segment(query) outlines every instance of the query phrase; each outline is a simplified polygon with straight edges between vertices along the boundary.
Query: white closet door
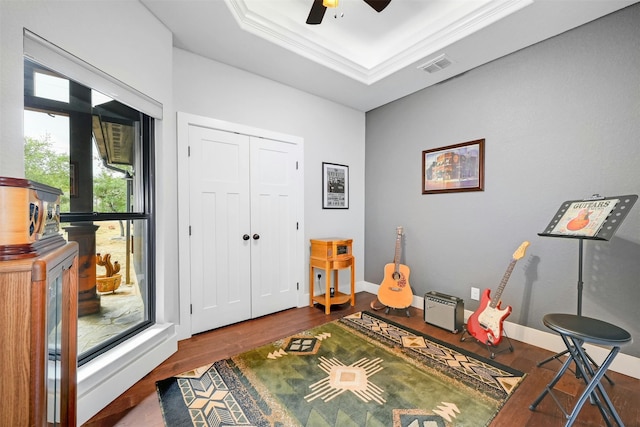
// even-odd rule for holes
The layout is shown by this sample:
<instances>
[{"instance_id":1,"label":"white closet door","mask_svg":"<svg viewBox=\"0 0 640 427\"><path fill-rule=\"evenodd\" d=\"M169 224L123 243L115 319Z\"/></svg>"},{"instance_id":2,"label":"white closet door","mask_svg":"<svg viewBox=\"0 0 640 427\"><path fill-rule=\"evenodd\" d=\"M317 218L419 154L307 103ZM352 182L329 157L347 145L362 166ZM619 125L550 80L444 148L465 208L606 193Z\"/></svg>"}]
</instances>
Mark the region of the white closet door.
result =
<instances>
[{"instance_id":1,"label":"white closet door","mask_svg":"<svg viewBox=\"0 0 640 427\"><path fill-rule=\"evenodd\" d=\"M299 198L297 181L300 174L297 167L300 147L295 144L195 126L189 126L189 148L190 238L191 330L193 334L297 306L298 284L296 277L296 264L300 259L295 252L299 230L296 215Z\"/></svg>"},{"instance_id":2,"label":"white closet door","mask_svg":"<svg viewBox=\"0 0 640 427\"><path fill-rule=\"evenodd\" d=\"M297 285L295 280L296 244L297 231L296 204L297 196L295 183L299 174L297 168L298 147L294 144L273 140L251 137L251 228L252 232L251 273L252 317L257 317L297 306Z\"/></svg>"},{"instance_id":3,"label":"white closet door","mask_svg":"<svg viewBox=\"0 0 640 427\"><path fill-rule=\"evenodd\" d=\"M191 330L193 334L248 319L251 315L251 283L250 270L252 237L243 239L251 235L250 210L249 136L194 126L189 126L190 225L191 229L190 243L192 324Z\"/></svg>"}]
</instances>

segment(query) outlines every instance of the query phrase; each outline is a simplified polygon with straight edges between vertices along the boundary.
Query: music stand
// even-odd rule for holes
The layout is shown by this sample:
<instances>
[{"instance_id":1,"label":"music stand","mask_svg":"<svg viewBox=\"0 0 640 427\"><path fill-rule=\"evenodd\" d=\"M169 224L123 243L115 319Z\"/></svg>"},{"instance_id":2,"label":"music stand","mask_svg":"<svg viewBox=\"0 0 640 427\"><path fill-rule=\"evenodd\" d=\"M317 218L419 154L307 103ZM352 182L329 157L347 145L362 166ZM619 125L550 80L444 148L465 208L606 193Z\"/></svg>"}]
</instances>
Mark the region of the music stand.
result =
<instances>
[{"instance_id":1,"label":"music stand","mask_svg":"<svg viewBox=\"0 0 640 427\"><path fill-rule=\"evenodd\" d=\"M611 239L631 209L638 198L638 195L628 195L612 197L603 197L596 194L588 198L580 200L572 200L564 202L558 210L544 232L538 233L539 236L578 239L578 271L577 294L577 315L582 316L582 302L583 282L582 277L584 240L594 240L607 241ZM601 214L594 218L590 228L586 227L578 229L569 226L569 220L576 216L583 209L594 209L594 212ZM538 363L538 367L552 360L567 354L569 350L565 350ZM608 205L617 201L612 208ZM593 364L597 366L591 358L587 355ZM607 377L608 381L612 384L614 383Z\"/></svg>"}]
</instances>

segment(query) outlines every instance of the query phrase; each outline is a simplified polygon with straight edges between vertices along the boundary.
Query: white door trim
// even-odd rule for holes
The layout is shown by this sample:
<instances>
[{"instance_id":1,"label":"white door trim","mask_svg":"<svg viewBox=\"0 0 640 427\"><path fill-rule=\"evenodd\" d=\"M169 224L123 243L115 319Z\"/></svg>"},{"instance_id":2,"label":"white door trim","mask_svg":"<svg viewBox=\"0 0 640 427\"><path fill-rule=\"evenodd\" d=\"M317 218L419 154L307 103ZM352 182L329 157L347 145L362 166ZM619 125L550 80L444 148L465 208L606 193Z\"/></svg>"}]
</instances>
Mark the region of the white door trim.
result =
<instances>
[{"instance_id":1,"label":"white door trim","mask_svg":"<svg viewBox=\"0 0 640 427\"><path fill-rule=\"evenodd\" d=\"M189 220L190 214L188 161L189 139L188 134L190 126L197 126L287 142L293 143L299 146L300 151L299 162L300 178L297 183L297 192L300 196L297 210L299 231L296 241L295 255L296 277L299 284L298 295L298 308L308 304L308 296L304 294L305 284L305 266L304 229L304 153L303 138L263 129L183 112L177 112L177 135L178 205L179 285L179 320L177 327L177 336L179 341L191 337L191 318L190 311L191 301L190 290L191 286L189 252Z\"/></svg>"}]
</instances>

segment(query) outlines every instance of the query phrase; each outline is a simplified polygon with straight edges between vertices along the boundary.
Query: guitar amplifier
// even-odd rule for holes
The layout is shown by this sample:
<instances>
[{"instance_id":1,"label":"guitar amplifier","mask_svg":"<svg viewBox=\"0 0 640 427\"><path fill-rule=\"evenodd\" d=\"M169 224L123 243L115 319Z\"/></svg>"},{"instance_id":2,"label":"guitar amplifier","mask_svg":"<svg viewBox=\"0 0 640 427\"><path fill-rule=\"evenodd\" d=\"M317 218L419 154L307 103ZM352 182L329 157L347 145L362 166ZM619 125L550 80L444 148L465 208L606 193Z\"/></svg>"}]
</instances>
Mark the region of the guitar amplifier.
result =
<instances>
[{"instance_id":1,"label":"guitar amplifier","mask_svg":"<svg viewBox=\"0 0 640 427\"><path fill-rule=\"evenodd\" d=\"M424 319L426 323L451 331L452 333L456 333L460 331L464 324L464 301L460 298L433 291L430 291L424 295Z\"/></svg>"}]
</instances>

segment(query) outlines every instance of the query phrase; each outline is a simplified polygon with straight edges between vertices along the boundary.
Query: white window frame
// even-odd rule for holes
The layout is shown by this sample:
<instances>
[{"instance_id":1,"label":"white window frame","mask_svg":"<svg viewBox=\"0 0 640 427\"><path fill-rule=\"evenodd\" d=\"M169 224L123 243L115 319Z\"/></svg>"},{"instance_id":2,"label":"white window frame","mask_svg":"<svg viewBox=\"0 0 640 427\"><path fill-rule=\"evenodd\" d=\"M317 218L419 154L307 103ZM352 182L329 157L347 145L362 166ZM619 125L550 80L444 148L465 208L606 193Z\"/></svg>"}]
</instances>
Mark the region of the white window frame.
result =
<instances>
[{"instance_id":1,"label":"white window frame","mask_svg":"<svg viewBox=\"0 0 640 427\"><path fill-rule=\"evenodd\" d=\"M174 323L154 323L156 324L83 365L77 372L77 420L79 426L87 421L170 356L177 351L177 335ZM25 28L23 42L24 56L45 67L53 70L68 78L100 92L157 120L162 120L163 114L162 104L93 66Z\"/></svg>"}]
</instances>

